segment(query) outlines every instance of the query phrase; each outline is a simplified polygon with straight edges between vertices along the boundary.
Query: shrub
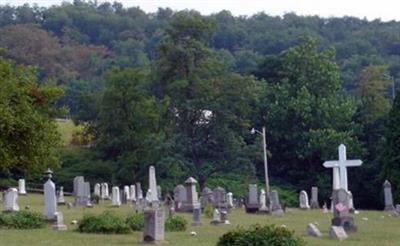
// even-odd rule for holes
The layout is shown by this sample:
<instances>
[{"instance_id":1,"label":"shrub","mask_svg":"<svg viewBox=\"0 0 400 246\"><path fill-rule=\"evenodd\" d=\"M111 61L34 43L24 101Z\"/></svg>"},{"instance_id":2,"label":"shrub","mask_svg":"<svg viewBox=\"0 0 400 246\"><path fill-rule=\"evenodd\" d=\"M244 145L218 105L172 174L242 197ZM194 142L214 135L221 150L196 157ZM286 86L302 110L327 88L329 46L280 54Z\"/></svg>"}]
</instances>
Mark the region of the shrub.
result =
<instances>
[{"instance_id":1,"label":"shrub","mask_svg":"<svg viewBox=\"0 0 400 246\"><path fill-rule=\"evenodd\" d=\"M35 229L44 227L45 223L45 221L40 213L28 211L19 211L21 212L11 213L6 213L0 214L0 228L19 229Z\"/></svg>"},{"instance_id":2,"label":"shrub","mask_svg":"<svg viewBox=\"0 0 400 246\"><path fill-rule=\"evenodd\" d=\"M214 209L212 205L213 204L207 204L204 208L203 213L204 213L206 217L211 218L213 217L213 213Z\"/></svg>"},{"instance_id":3,"label":"shrub","mask_svg":"<svg viewBox=\"0 0 400 246\"><path fill-rule=\"evenodd\" d=\"M175 215L168 217L165 222L165 230L168 231L185 231L187 228L188 223L183 217Z\"/></svg>"},{"instance_id":4,"label":"shrub","mask_svg":"<svg viewBox=\"0 0 400 246\"><path fill-rule=\"evenodd\" d=\"M267 246L304 246L305 242L300 238L295 236L293 231L288 230L287 228L281 227L277 227L273 225L268 225L264 226L258 225L254 225L247 229L239 228L229 232L221 236L216 246L246 246L250 245Z\"/></svg>"},{"instance_id":5,"label":"shrub","mask_svg":"<svg viewBox=\"0 0 400 246\"><path fill-rule=\"evenodd\" d=\"M130 232L130 229L123 219L115 215L111 211L106 211L99 215L85 215L80 223L79 221L78 230L79 232L92 233L115 234L126 234Z\"/></svg>"},{"instance_id":6,"label":"shrub","mask_svg":"<svg viewBox=\"0 0 400 246\"><path fill-rule=\"evenodd\" d=\"M136 214L132 214L127 217L125 221L129 228L133 231L139 231L143 230L144 226L144 214L142 213L138 213Z\"/></svg>"}]
</instances>

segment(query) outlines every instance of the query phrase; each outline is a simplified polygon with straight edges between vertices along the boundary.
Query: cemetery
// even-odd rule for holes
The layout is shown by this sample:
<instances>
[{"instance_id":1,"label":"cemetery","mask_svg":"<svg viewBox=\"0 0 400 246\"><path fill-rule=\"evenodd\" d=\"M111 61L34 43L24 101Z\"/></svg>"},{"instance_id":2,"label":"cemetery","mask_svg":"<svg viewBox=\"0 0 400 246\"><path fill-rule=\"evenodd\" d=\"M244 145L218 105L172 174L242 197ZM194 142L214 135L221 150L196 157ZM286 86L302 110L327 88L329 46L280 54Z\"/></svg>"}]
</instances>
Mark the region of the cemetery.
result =
<instances>
[{"instance_id":1,"label":"cemetery","mask_svg":"<svg viewBox=\"0 0 400 246\"><path fill-rule=\"evenodd\" d=\"M0 246L104 246L140 245L203 246L296 246L347 245L351 246L400 245L400 96L396 90L400 85L400 19L382 20L380 15L372 20L364 16L320 16L321 12L302 14L285 11L279 15L270 15L268 1L224 2L223 7L200 1L196 8L193 0L181 1L167 0L165 6L151 0L156 9L148 10L149 5L125 0L118 2L83 0L43 0L43 7L30 0L19 6L10 0L0 7ZM250 14L238 11L255 5L258 9ZM203 13L205 7L215 11ZM169 8L179 3L181 7Z\"/></svg>"}]
</instances>

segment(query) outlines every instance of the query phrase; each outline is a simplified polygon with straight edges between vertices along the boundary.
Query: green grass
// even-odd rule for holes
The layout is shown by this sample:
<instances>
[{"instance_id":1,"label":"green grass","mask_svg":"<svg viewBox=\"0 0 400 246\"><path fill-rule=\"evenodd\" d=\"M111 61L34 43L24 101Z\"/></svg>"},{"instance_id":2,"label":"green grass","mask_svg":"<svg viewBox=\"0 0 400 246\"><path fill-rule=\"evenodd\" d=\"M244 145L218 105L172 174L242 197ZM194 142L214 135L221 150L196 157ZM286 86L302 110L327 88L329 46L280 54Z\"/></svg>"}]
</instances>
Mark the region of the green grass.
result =
<instances>
[{"instance_id":1,"label":"green grass","mask_svg":"<svg viewBox=\"0 0 400 246\"><path fill-rule=\"evenodd\" d=\"M356 224L358 225L359 231L354 234L349 234L349 239L340 243L328 239L328 230L331 218L331 214L322 214L321 211L308 211L292 210L288 211L284 217L273 217L265 215L252 215L246 214L241 210L238 209L233 211L229 218L232 225L226 226L213 226L208 223L211 221L202 214L202 221L203 225L198 227L189 227L187 231L183 232L166 232L166 241L165 245L180 246L203 246L214 245L222 234L238 225L246 226L257 223L266 224L286 225L290 229L295 230L298 235L303 236L306 240L308 245L314 246L327 245L341 245L378 246L400 245L400 218L388 217L384 212L378 211L361 211L359 215L354 215ZM81 246L86 246L141 245L142 235L141 231L126 235L108 235L86 234L79 233L74 230L76 227L70 224L71 220L80 220L85 213L100 213L107 209L114 211L118 214L125 215L133 211L132 207L125 205L119 208L112 208L110 202L102 204L98 205L91 209L87 209L78 207L69 210L64 206L59 207L59 211L63 211L65 222L68 227L68 231L53 231L49 226L43 229L29 230L0 230L0 245L15 246L27 245L32 246L68 246L72 245ZM19 198L19 204L22 209L29 204L32 210L41 212L43 208L43 196L30 194L29 196ZM318 222L320 229L324 235L322 238L317 238L305 237L304 233L306 225L311 222ZM181 214L191 223L191 214ZM197 237L191 237L189 234L192 230L197 232ZM364 217L368 217L368 221L361 220ZM72 198L67 197L67 200L72 201Z\"/></svg>"},{"instance_id":2,"label":"green grass","mask_svg":"<svg viewBox=\"0 0 400 246\"><path fill-rule=\"evenodd\" d=\"M58 128L61 135L62 144L65 146L69 145L72 139L72 133L76 130L80 128L74 124L72 120L68 120L66 121L57 121Z\"/></svg>"}]
</instances>

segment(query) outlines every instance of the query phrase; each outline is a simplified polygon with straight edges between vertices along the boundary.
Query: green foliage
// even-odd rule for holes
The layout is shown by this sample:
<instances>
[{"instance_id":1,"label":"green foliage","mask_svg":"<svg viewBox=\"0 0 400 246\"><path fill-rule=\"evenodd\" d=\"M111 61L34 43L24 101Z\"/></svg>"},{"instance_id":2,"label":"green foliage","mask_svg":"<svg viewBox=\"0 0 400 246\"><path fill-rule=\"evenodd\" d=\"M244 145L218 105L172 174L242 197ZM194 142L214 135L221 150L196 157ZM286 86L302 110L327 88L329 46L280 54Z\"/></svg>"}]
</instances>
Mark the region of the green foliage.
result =
<instances>
[{"instance_id":1,"label":"green foliage","mask_svg":"<svg viewBox=\"0 0 400 246\"><path fill-rule=\"evenodd\" d=\"M102 160L98 153L92 149L73 147L68 148L61 149L60 159L62 164L60 168L54 170L57 174L55 177L56 182L66 190L73 190L71 179L72 181L74 177L82 175L88 180L92 183L97 183L104 182L104 180L114 180L113 172L115 174L115 163L111 161L107 160Z\"/></svg>"},{"instance_id":2,"label":"green foliage","mask_svg":"<svg viewBox=\"0 0 400 246\"><path fill-rule=\"evenodd\" d=\"M272 185L271 190L276 190L278 191L279 197L281 204L283 204L287 207L297 207L298 205L298 195L295 191L295 190L282 186L283 187L277 187L273 186Z\"/></svg>"},{"instance_id":3,"label":"green foliage","mask_svg":"<svg viewBox=\"0 0 400 246\"><path fill-rule=\"evenodd\" d=\"M60 144L60 137L58 132L56 122L52 119L61 112L53 106L63 92L61 88L55 86L50 82L39 84L35 76L35 71L29 68L17 65L13 62L0 56L0 149L0 168L3 174L11 171L29 176L42 171L48 167L53 167L58 164L57 148Z\"/></svg>"},{"instance_id":4,"label":"green foliage","mask_svg":"<svg viewBox=\"0 0 400 246\"><path fill-rule=\"evenodd\" d=\"M79 221L78 227L78 231L84 233L91 233L112 234L126 234L130 232L130 227L126 224L124 220L116 215L109 211L106 211L101 214L97 215L85 215L81 221Z\"/></svg>"},{"instance_id":5,"label":"green foliage","mask_svg":"<svg viewBox=\"0 0 400 246\"><path fill-rule=\"evenodd\" d=\"M174 216L169 216L165 221L165 230L168 231L185 231L187 228L188 223L185 218L182 217L177 215L172 215Z\"/></svg>"},{"instance_id":6,"label":"green foliage","mask_svg":"<svg viewBox=\"0 0 400 246\"><path fill-rule=\"evenodd\" d=\"M143 230L144 226L144 214L142 213L135 213L137 214L132 214L128 215L128 216L125 221L126 223L132 231L139 231Z\"/></svg>"},{"instance_id":7,"label":"green foliage","mask_svg":"<svg viewBox=\"0 0 400 246\"><path fill-rule=\"evenodd\" d=\"M40 213L27 211L19 211L21 212L9 213L1 213L0 216L0 228L15 229L37 229L42 228L45 226L45 222L42 215Z\"/></svg>"},{"instance_id":8,"label":"green foliage","mask_svg":"<svg viewBox=\"0 0 400 246\"><path fill-rule=\"evenodd\" d=\"M399 165L400 161L400 93L398 93L393 104L393 106L389 114L385 123L385 136L383 144L381 150L381 156L380 160L383 166L382 173L382 179L388 179L391 183L393 188L394 198L396 200L400 199L400 169Z\"/></svg>"},{"instance_id":9,"label":"green foliage","mask_svg":"<svg viewBox=\"0 0 400 246\"><path fill-rule=\"evenodd\" d=\"M262 89L261 83L251 76L243 76L233 73L216 58L222 53L216 53L208 47L208 39L212 30L213 22L193 12L178 12L171 21L171 26L168 30L166 39L158 47L158 58L155 63L156 67L157 77L152 86L153 93L161 100L169 99L169 111L164 119L168 138L173 142L172 152L175 159L182 160L186 166L199 182L202 188L207 180L222 173L250 170L251 163L244 138L248 133L250 122L249 118L254 112L254 105L257 105L259 93Z\"/></svg>"},{"instance_id":10,"label":"green foliage","mask_svg":"<svg viewBox=\"0 0 400 246\"><path fill-rule=\"evenodd\" d=\"M203 212L203 213L206 217L211 218L213 217L213 214L214 208L212 204L208 204L204 207Z\"/></svg>"},{"instance_id":11,"label":"green foliage","mask_svg":"<svg viewBox=\"0 0 400 246\"><path fill-rule=\"evenodd\" d=\"M266 119L258 119L262 124L267 126L267 138L270 154L271 172L276 176L283 176L293 184L303 187L310 187L316 183L319 175L331 175L321 164L325 160L337 157L337 146L341 143L348 145L348 150L354 153L360 153L360 146L356 138L358 126L351 121L356 109L356 104L342 92L340 82L338 68L334 60L334 50L319 51L315 40L306 38L300 44L285 51L275 60L274 70L262 74L269 75L265 79L269 82L261 112L266 112Z\"/></svg>"},{"instance_id":12,"label":"green foliage","mask_svg":"<svg viewBox=\"0 0 400 246\"><path fill-rule=\"evenodd\" d=\"M294 235L294 232L287 229L283 227L277 227L273 225L268 225L262 226L257 224L257 225L252 226L248 229L238 228L225 234L221 236L216 246L229 246L233 245L238 246L246 246L250 245L269 246L271 245L276 246L302 246L306 243L300 238Z\"/></svg>"},{"instance_id":13,"label":"green foliage","mask_svg":"<svg viewBox=\"0 0 400 246\"><path fill-rule=\"evenodd\" d=\"M362 70L359 81L359 95L361 99L361 120L367 124L372 124L387 114L387 113L390 108L390 101L388 97L388 89L391 85L391 81L388 75L388 70L387 66L368 66Z\"/></svg>"}]
</instances>

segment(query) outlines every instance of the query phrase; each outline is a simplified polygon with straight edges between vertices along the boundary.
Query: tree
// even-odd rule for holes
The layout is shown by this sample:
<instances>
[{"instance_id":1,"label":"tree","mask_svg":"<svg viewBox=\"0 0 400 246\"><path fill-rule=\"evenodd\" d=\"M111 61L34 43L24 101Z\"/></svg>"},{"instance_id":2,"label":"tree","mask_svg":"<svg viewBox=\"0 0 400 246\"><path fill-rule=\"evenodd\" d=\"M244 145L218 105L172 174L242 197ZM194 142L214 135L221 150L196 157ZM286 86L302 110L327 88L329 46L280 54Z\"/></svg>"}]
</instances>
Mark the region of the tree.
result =
<instances>
[{"instance_id":1,"label":"tree","mask_svg":"<svg viewBox=\"0 0 400 246\"><path fill-rule=\"evenodd\" d=\"M58 164L57 149L60 143L60 138L54 118L60 111L54 108L56 100L62 96L62 90L54 86L50 83L45 83L39 86L33 69L22 66L16 65L13 61L0 57L0 163L1 173L5 176L9 174L29 176L42 172L48 167L53 167Z\"/></svg>"},{"instance_id":2,"label":"tree","mask_svg":"<svg viewBox=\"0 0 400 246\"><path fill-rule=\"evenodd\" d=\"M368 124L372 124L378 120L386 115L390 108L390 100L388 97L389 87L391 83L390 77L388 75L388 66L372 66L372 65L363 69L360 75L359 82L358 90L362 105L361 106L361 119L363 123Z\"/></svg>"},{"instance_id":3,"label":"tree","mask_svg":"<svg viewBox=\"0 0 400 246\"><path fill-rule=\"evenodd\" d=\"M394 200L400 199L400 134L400 95L398 92L394 101L393 106L389 113L389 114L385 123L385 135L384 141L383 148L381 148L381 157L380 159L383 167L382 170L382 180L387 179L392 183L392 187L394 187Z\"/></svg>"},{"instance_id":4,"label":"tree","mask_svg":"<svg viewBox=\"0 0 400 246\"><path fill-rule=\"evenodd\" d=\"M97 149L101 152L103 157L110 160L113 160L118 167L118 171L115 175L119 180L127 182L133 178L139 179L147 174L147 167L157 161L159 157L156 146L160 145L159 140L162 133L162 127L161 118L164 106L163 103L159 103L146 91L146 84L149 83L149 78L145 71L140 69L129 69L119 70L113 69L108 72L105 77L106 85L98 106L98 119L94 123L95 127Z\"/></svg>"},{"instance_id":5,"label":"tree","mask_svg":"<svg viewBox=\"0 0 400 246\"><path fill-rule=\"evenodd\" d=\"M352 153L360 149L355 135L357 128L352 119L356 109L356 104L342 93L338 68L334 60L334 50L319 51L315 39L304 39L299 45L288 49L279 55L277 59L268 59L274 63L266 68L276 69L272 71L260 71L259 74L265 74L271 76L264 78L269 82L264 101L261 115L265 117L259 120L260 124L267 126L269 150L271 151L270 165L272 175L285 178L285 180L304 188L317 184L322 188L330 185L329 178L330 173L322 167L323 161L332 158L337 158L337 146L341 143L346 144Z\"/></svg>"},{"instance_id":6,"label":"tree","mask_svg":"<svg viewBox=\"0 0 400 246\"><path fill-rule=\"evenodd\" d=\"M166 132L171 140L173 138L175 157L184 163L191 175L198 179L201 187L205 185L208 179L237 170L245 171L242 175L251 174L248 169L252 166L244 137L249 134L250 122L249 118L254 112L254 108L257 104L259 93L262 89L261 84L252 76L242 76L231 72L216 58L218 54L207 47L214 28L213 22L193 12L180 12L175 15L167 32L167 38L158 48L158 58L155 65L157 74L153 88L154 92L159 99L169 98L170 102Z\"/></svg>"}]
</instances>

